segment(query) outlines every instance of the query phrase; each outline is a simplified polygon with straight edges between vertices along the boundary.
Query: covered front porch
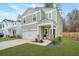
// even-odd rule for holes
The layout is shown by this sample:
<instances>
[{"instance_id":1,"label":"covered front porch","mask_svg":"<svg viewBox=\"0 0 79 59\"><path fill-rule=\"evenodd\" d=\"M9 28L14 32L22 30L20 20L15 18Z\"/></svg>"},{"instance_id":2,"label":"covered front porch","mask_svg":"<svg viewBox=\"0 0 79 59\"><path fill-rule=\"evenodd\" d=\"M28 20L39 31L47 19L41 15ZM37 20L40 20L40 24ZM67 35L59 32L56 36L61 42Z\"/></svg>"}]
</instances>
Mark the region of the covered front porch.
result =
<instances>
[{"instance_id":1,"label":"covered front porch","mask_svg":"<svg viewBox=\"0 0 79 59\"><path fill-rule=\"evenodd\" d=\"M14 29L8 29L8 36L16 36L16 30Z\"/></svg>"},{"instance_id":2,"label":"covered front porch","mask_svg":"<svg viewBox=\"0 0 79 59\"><path fill-rule=\"evenodd\" d=\"M38 25L38 28L37 32L38 30L38 34L40 38L41 39L46 40L50 40L51 37L56 37L56 26L55 25L50 23L51 24L42 24Z\"/></svg>"}]
</instances>

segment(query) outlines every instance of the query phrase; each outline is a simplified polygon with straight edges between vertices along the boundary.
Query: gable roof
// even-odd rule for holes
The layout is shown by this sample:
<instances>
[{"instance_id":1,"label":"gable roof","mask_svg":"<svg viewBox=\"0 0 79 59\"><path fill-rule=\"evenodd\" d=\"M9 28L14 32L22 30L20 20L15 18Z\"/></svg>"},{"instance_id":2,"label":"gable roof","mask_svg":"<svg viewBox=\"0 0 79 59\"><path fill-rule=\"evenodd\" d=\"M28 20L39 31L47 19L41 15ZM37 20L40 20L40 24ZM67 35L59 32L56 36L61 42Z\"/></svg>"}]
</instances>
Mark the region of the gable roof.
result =
<instances>
[{"instance_id":1,"label":"gable roof","mask_svg":"<svg viewBox=\"0 0 79 59\"><path fill-rule=\"evenodd\" d=\"M32 13L36 11L42 10L42 11L54 9L55 8L51 8L43 7L37 7L35 8L29 8L20 16L24 16L26 14Z\"/></svg>"},{"instance_id":2,"label":"gable roof","mask_svg":"<svg viewBox=\"0 0 79 59\"><path fill-rule=\"evenodd\" d=\"M13 20L5 19L1 22L5 21L4 22L8 21L9 22L15 22Z\"/></svg>"},{"instance_id":3,"label":"gable roof","mask_svg":"<svg viewBox=\"0 0 79 59\"><path fill-rule=\"evenodd\" d=\"M37 9L33 8L29 8L21 15L24 16L26 14L33 13L31 12L39 11Z\"/></svg>"}]
</instances>

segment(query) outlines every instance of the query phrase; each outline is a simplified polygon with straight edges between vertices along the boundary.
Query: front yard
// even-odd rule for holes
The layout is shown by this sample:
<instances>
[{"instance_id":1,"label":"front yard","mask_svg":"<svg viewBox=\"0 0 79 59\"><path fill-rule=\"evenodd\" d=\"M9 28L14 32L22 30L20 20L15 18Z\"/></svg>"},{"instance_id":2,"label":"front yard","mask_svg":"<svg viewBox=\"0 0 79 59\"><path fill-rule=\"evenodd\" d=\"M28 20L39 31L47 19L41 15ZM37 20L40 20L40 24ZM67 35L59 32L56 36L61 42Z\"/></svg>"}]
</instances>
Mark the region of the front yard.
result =
<instances>
[{"instance_id":1,"label":"front yard","mask_svg":"<svg viewBox=\"0 0 79 59\"><path fill-rule=\"evenodd\" d=\"M0 51L0 55L7 56L31 56L29 55L34 56L38 56L36 55L41 56L58 56L62 55L60 56L65 55L65 56L74 55L79 56L79 41L70 40L66 39L63 39L62 44L55 48L54 48L47 46L42 46L30 44L28 43L14 47L10 48Z\"/></svg>"},{"instance_id":2,"label":"front yard","mask_svg":"<svg viewBox=\"0 0 79 59\"><path fill-rule=\"evenodd\" d=\"M0 42L4 41L15 40L17 38L11 38L7 37L9 38L0 38Z\"/></svg>"},{"instance_id":3,"label":"front yard","mask_svg":"<svg viewBox=\"0 0 79 59\"><path fill-rule=\"evenodd\" d=\"M5 41L13 40L18 39L20 39L20 37L9 37L5 38L0 38L0 42Z\"/></svg>"}]
</instances>

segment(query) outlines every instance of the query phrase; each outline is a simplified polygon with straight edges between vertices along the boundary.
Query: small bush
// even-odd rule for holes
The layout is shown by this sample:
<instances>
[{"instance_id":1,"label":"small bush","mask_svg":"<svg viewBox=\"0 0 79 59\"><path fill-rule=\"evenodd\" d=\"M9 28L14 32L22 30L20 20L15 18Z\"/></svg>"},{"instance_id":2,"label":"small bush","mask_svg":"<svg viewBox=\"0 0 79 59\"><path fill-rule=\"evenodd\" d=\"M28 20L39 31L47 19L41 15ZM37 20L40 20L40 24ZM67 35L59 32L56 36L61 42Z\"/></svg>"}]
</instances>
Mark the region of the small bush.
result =
<instances>
[{"instance_id":1,"label":"small bush","mask_svg":"<svg viewBox=\"0 0 79 59\"><path fill-rule=\"evenodd\" d=\"M40 42L41 43L44 41L41 39Z\"/></svg>"},{"instance_id":2,"label":"small bush","mask_svg":"<svg viewBox=\"0 0 79 59\"><path fill-rule=\"evenodd\" d=\"M19 35L15 36L9 36L9 38L23 38Z\"/></svg>"},{"instance_id":3,"label":"small bush","mask_svg":"<svg viewBox=\"0 0 79 59\"><path fill-rule=\"evenodd\" d=\"M38 39L36 37L35 42L38 42Z\"/></svg>"},{"instance_id":4,"label":"small bush","mask_svg":"<svg viewBox=\"0 0 79 59\"><path fill-rule=\"evenodd\" d=\"M45 33L43 37L46 37Z\"/></svg>"},{"instance_id":5,"label":"small bush","mask_svg":"<svg viewBox=\"0 0 79 59\"><path fill-rule=\"evenodd\" d=\"M23 38L19 35L17 35L16 38Z\"/></svg>"},{"instance_id":6,"label":"small bush","mask_svg":"<svg viewBox=\"0 0 79 59\"><path fill-rule=\"evenodd\" d=\"M43 42L42 38L40 41L40 35L37 35L37 39L36 37L35 42L43 43L41 42Z\"/></svg>"},{"instance_id":7,"label":"small bush","mask_svg":"<svg viewBox=\"0 0 79 59\"><path fill-rule=\"evenodd\" d=\"M52 37L50 40L51 40L51 42L55 44L57 42L55 38Z\"/></svg>"},{"instance_id":8,"label":"small bush","mask_svg":"<svg viewBox=\"0 0 79 59\"><path fill-rule=\"evenodd\" d=\"M58 42L62 41L61 37L57 37L56 39Z\"/></svg>"},{"instance_id":9,"label":"small bush","mask_svg":"<svg viewBox=\"0 0 79 59\"><path fill-rule=\"evenodd\" d=\"M8 36L11 38L16 38L16 36Z\"/></svg>"}]
</instances>

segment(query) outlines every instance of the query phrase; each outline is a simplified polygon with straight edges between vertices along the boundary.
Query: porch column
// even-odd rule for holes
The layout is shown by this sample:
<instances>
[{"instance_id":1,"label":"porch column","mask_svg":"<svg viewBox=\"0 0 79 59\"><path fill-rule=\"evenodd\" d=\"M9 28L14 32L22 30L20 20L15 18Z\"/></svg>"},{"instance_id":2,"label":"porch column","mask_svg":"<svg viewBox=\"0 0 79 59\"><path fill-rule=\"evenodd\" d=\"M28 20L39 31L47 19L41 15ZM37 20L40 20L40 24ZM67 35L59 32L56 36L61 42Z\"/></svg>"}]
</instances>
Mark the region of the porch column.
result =
<instances>
[{"instance_id":1,"label":"porch column","mask_svg":"<svg viewBox=\"0 0 79 59\"><path fill-rule=\"evenodd\" d=\"M42 33L41 29L42 31L41 27L40 25L39 30L40 34L39 32L40 36L40 39L42 39Z\"/></svg>"},{"instance_id":2,"label":"porch column","mask_svg":"<svg viewBox=\"0 0 79 59\"><path fill-rule=\"evenodd\" d=\"M41 26L37 26L37 36L38 34L40 38L38 39L42 39L41 34Z\"/></svg>"},{"instance_id":3,"label":"porch column","mask_svg":"<svg viewBox=\"0 0 79 59\"><path fill-rule=\"evenodd\" d=\"M53 36L53 24L51 24L51 36Z\"/></svg>"},{"instance_id":4,"label":"porch column","mask_svg":"<svg viewBox=\"0 0 79 59\"><path fill-rule=\"evenodd\" d=\"M37 26L37 36L39 33L39 26Z\"/></svg>"},{"instance_id":5,"label":"porch column","mask_svg":"<svg viewBox=\"0 0 79 59\"><path fill-rule=\"evenodd\" d=\"M11 34L9 35L13 36L13 30L11 28Z\"/></svg>"}]
</instances>

